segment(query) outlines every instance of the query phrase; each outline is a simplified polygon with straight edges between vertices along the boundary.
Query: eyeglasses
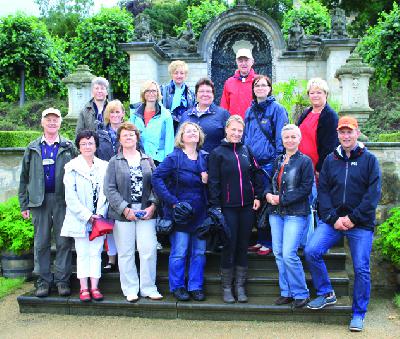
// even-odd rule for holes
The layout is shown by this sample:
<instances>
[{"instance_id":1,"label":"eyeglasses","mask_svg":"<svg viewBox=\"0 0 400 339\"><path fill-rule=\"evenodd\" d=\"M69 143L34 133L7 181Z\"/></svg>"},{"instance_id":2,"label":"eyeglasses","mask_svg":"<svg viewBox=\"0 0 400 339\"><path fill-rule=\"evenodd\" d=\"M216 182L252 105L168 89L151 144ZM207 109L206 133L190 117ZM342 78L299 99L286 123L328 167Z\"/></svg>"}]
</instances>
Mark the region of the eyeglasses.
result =
<instances>
[{"instance_id":1,"label":"eyeglasses","mask_svg":"<svg viewBox=\"0 0 400 339\"><path fill-rule=\"evenodd\" d=\"M211 90L200 90L196 93L207 94L211 94L214 92Z\"/></svg>"},{"instance_id":2,"label":"eyeglasses","mask_svg":"<svg viewBox=\"0 0 400 339\"><path fill-rule=\"evenodd\" d=\"M84 143L80 143L78 144L82 147L91 147L95 145L95 143L93 142L82 142Z\"/></svg>"},{"instance_id":3,"label":"eyeglasses","mask_svg":"<svg viewBox=\"0 0 400 339\"><path fill-rule=\"evenodd\" d=\"M154 94L155 94L159 91L152 89L150 90L145 90L145 93Z\"/></svg>"},{"instance_id":4,"label":"eyeglasses","mask_svg":"<svg viewBox=\"0 0 400 339\"><path fill-rule=\"evenodd\" d=\"M253 86L255 87L253 88L267 88L271 86L267 84L257 84Z\"/></svg>"}]
</instances>

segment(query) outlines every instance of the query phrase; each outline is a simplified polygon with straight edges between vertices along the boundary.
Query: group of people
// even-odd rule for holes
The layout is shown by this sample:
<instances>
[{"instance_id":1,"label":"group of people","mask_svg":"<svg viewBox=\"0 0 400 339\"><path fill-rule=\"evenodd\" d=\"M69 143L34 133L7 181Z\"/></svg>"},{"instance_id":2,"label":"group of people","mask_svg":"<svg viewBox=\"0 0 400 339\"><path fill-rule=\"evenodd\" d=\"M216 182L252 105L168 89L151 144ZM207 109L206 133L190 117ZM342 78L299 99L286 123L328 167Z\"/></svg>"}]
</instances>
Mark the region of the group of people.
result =
<instances>
[{"instance_id":1,"label":"group of people","mask_svg":"<svg viewBox=\"0 0 400 339\"><path fill-rule=\"evenodd\" d=\"M122 291L128 302L136 302L140 296L156 300L163 299L155 284L157 255L156 217L175 221L169 237L171 247L168 268L170 291L178 301L205 301L204 277L206 242L195 232L205 221L211 208L219 216L229 235L221 253L221 277L223 302L248 302L245 286L247 275L249 249L265 256L273 251L279 272L280 295L274 303L319 309L337 302L323 259L323 254L344 236L348 238L354 265L355 282L350 330L361 331L370 293L369 259L375 221L375 211L380 195L380 175L377 159L357 140L360 133L356 119L349 117L340 118L327 102L329 90L326 82L319 78L310 79L306 88L312 106L303 112L296 125L290 124L287 112L272 95L272 82L268 76L255 74L253 68L254 60L249 49L239 49L236 54L237 72L225 84L220 107L214 103L215 89L212 80L204 77L196 83L194 94L185 82L188 72L187 63L177 60L168 65L172 81L160 87L155 81L146 81L141 88L140 103L131 105L129 121L124 121L125 111L119 100L107 101L108 83L103 77L92 80L92 98L82 111L77 124L75 145L58 135L62 119L59 109L51 108L42 111L43 136L28 145L23 158L19 194L22 216L27 219L31 213L35 229L35 270L39 276L35 293L37 297L47 297L54 282L60 296L70 295L71 247L74 238L77 258L77 277L80 281L80 300L85 301L104 299L98 285L101 275L101 255L104 244L104 236L88 240L95 219L107 218L115 221L112 235L107 235L108 264L105 269L116 270L116 253ZM258 211L265 205L270 227L259 229L257 244L248 247ZM318 297L311 301L302 265L297 252L302 244ZM56 255L54 276L50 269L50 241L52 227L55 235ZM315 230L311 212L316 190L318 194L318 226ZM135 250L139 252L140 270L138 275L135 262Z\"/></svg>"}]
</instances>

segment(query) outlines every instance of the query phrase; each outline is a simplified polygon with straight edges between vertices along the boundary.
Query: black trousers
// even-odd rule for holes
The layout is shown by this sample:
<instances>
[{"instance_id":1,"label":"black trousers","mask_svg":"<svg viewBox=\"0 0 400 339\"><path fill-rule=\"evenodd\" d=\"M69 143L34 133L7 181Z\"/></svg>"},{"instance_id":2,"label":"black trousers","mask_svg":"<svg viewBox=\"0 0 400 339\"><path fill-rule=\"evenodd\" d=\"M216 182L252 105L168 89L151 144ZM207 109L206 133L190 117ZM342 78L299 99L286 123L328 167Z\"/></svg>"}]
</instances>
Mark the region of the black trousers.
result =
<instances>
[{"instance_id":1,"label":"black trousers","mask_svg":"<svg viewBox=\"0 0 400 339\"><path fill-rule=\"evenodd\" d=\"M231 241L223 248L221 258L221 264L223 269L233 268L235 266L248 267L247 251L255 217L255 211L252 209L253 205L248 205L243 207L226 207L222 210L226 222L230 229L231 233Z\"/></svg>"}]
</instances>

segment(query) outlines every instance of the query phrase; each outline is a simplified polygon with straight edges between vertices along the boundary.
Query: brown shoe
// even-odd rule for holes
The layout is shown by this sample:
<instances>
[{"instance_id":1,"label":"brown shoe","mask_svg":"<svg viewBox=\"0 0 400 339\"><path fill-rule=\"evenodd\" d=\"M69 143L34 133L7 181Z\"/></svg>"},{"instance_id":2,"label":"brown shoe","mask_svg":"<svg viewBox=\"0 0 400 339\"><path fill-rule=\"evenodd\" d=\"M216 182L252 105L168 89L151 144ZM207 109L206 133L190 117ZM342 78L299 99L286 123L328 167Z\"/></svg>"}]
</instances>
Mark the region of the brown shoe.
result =
<instances>
[{"instance_id":1,"label":"brown shoe","mask_svg":"<svg viewBox=\"0 0 400 339\"><path fill-rule=\"evenodd\" d=\"M274 304L277 305L283 305L292 303L294 299L291 297L287 297L281 296L275 300Z\"/></svg>"}]
</instances>

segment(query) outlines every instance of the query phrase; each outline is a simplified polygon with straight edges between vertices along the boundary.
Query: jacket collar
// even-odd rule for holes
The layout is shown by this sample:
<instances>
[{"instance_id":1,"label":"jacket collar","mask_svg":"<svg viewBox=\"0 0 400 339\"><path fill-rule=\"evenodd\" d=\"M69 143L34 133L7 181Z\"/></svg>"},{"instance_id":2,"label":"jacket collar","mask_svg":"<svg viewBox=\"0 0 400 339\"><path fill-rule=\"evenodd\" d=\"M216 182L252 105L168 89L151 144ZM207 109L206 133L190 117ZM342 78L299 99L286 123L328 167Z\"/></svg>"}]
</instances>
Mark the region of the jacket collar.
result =
<instances>
[{"instance_id":1,"label":"jacket collar","mask_svg":"<svg viewBox=\"0 0 400 339\"><path fill-rule=\"evenodd\" d=\"M365 145L361 142L358 142L354 149L350 151L350 157L348 158L345 153L341 145L340 145L334 150L334 154L336 157L337 158L343 160L351 159L355 159L362 155L366 150L366 149Z\"/></svg>"},{"instance_id":2,"label":"jacket collar","mask_svg":"<svg viewBox=\"0 0 400 339\"><path fill-rule=\"evenodd\" d=\"M135 114L139 116L143 119L144 119L144 115L145 105L144 103L141 103L140 106L137 107ZM157 115L161 114L161 106L158 101L157 103L156 101L156 111L155 115Z\"/></svg>"},{"instance_id":3,"label":"jacket collar","mask_svg":"<svg viewBox=\"0 0 400 339\"><path fill-rule=\"evenodd\" d=\"M255 76L255 72L253 68L252 67L248 75L245 79L245 82L251 82L253 81ZM242 77L241 76L239 70L236 70L234 75L233 77L241 81Z\"/></svg>"},{"instance_id":4,"label":"jacket collar","mask_svg":"<svg viewBox=\"0 0 400 339\"><path fill-rule=\"evenodd\" d=\"M116 156L116 159L119 160L126 160L126 159L123 154L122 149L121 147L121 151L118 152ZM139 152L141 157L141 161L145 159L149 159L149 156L145 154L140 151Z\"/></svg>"}]
</instances>

